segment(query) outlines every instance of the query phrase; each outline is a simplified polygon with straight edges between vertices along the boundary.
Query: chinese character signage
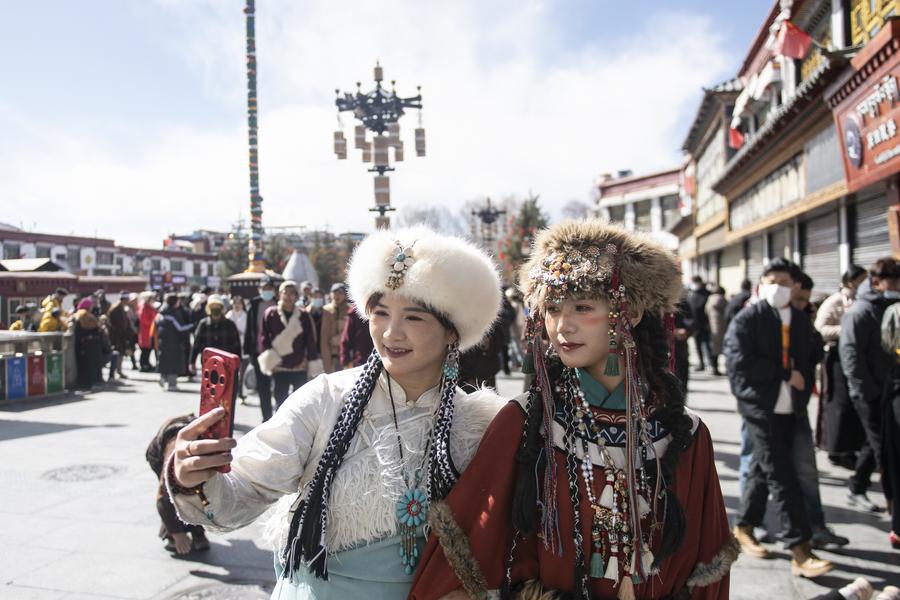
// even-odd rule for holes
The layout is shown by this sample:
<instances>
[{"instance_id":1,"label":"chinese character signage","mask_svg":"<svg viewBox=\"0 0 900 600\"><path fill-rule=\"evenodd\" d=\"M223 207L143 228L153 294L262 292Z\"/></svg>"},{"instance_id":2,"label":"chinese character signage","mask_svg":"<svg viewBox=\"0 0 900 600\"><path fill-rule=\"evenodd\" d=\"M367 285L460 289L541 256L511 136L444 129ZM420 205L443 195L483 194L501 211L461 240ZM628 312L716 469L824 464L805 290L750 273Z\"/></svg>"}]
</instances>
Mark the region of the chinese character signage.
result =
<instances>
[{"instance_id":1,"label":"chinese character signage","mask_svg":"<svg viewBox=\"0 0 900 600\"><path fill-rule=\"evenodd\" d=\"M826 93L827 102L833 111L840 141L848 191L853 192L900 172L900 82L900 44L898 40L900 29L896 23L889 23L851 62L851 66Z\"/></svg>"}]
</instances>

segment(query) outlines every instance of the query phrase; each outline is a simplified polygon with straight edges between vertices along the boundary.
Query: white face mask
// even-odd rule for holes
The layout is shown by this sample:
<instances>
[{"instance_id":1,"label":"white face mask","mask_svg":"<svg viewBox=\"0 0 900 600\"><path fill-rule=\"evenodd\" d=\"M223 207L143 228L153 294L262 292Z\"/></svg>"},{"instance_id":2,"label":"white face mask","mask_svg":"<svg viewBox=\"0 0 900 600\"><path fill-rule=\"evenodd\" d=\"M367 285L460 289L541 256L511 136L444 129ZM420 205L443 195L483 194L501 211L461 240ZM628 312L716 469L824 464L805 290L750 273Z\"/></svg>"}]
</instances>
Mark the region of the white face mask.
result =
<instances>
[{"instance_id":1,"label":"white face mask","mask_svg":"<svg viewBox=\"0 0 900 600\"><path fill-rule=\"evenodd\" d=\"M761 299L766 301L771 306L778 309L786 307L789 304L791 295L791 288L776 284L760 284L758 292Z\"/></svg>"},{"instance_id":2,"label":"white face mask","mask_svg":"<svg viewBox=\"0 0 900 600\"><path fill-rule=\"evenodd\" d=\"M324 307L323 306L323 299L319 298L313 298L311 301L311 306L316 309Z\"/></svg>"},{"instance_id":3,"label":"white face mask","mask_svg":"<svg viewBox=\"0 0 900 600\"><path fill-rule=\"evenodd\" d=\"M883 294L884 297L888 299L896 299L900 298L900 291L890 290L886 290Z\"/></svg>"}]
</instances>

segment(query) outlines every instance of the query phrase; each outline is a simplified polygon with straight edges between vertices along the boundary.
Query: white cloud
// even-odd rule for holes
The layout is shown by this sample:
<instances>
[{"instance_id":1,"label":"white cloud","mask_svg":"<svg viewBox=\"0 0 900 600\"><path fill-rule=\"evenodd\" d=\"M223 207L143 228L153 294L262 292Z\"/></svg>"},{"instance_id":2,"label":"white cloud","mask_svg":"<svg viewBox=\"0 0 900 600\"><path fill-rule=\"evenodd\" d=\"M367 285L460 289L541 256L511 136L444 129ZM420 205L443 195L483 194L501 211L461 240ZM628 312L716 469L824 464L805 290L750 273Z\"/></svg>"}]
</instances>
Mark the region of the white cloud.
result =
<instances>
[{"instance_id":1,"label":"white cloud","mask_svg":"<svg viewBox=\"0 0 900 600\"><path fill-rule=\"evenodd\" d=\"M264 224L371 230L372 178L353 149L346 161L337 161L330 149L335 124L334 89L351 90L359 79L370 88L374 58L379 58L402 95L413 95L417 82L423 85L428 157L414 158L412 133L417 117L411 113L402 120L407 159L391 177L393 203L398 207L421 202L453 206L486 194L496 198L533 189L553 212L572 198L588 199L595 175L625 167L639 171L667 167L680 161L679 148L701 86L714 84L726 65L723 40L706 17L674 13L654 15L615 45L600 40L581 48L568 48L565 31L546 3L450 3L396 2L385 15L383 2L260 2L257 24L259 66L261 191L265 199ZM73 140L58 132L28 132L13 160L1 169L3 196L28 201L41 230L101 235L127 243L156 245L165 233L202 227L225 228L246 205L248 192L245 124L240 122L205 131L184 122L149 140L136 139L126 147L110 148L101 140ZM216 2L205 5L165 2L160 5L180 21L185 35L175 37L185 59L213 91L243 104L243 15ZM352 139L352 117L344 115L345 133Z\"/></svg>"}]
</instances>

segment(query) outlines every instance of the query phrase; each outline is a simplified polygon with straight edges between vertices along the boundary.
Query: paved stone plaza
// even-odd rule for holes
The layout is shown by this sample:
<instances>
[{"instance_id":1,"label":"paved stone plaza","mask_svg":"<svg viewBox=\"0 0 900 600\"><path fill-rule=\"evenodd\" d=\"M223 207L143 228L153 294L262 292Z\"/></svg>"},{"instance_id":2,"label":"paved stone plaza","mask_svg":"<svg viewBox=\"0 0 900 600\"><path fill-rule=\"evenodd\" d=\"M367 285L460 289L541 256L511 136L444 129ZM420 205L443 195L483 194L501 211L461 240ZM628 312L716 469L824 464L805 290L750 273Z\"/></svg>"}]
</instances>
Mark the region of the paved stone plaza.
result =
<instances>
[{"instance_id":1,"label":"paved stone plaza","mask_svg":"<svg viewBox=\"0 0 900 600\"><path fill-rule=\"evenodd\" d=\"M156 536L159 520L155 510L155 478L144 459L145 448L164 418L197 410L200 384L182 384L182 393L162 393L153 376L126 371L131 379L102 391L38 402L0 405L0 598L7 600L86 599L265 598L273 582L272 555L262 542L258 525L226 536L211 535L212 551L182 559L170 557ZM732 599L809 598L864 574L879 589L887 582L900 585L900 554L887 546L887 518L847 509L843 500L848 472L831 466L820 454L822 494L829 522L839 533L852 539L850 547L840 553L821 553L837 564L834 572L814 582L791 578L787 552L778 549L770 561L741 556L732 573ZM717 464L729 512L737 507L737 469L739 450L739 422L725 379L699 375L691 382L690 404L708 424L715 441ZM239 436L261 421L255 396L237 411L236 428ZM500 379L501 392L511 396L522 389L521 378ZM884 503L880 491L871 495L876 502ZM777 529L770 514L770 529Z\"/></svg>"}]
</instances>

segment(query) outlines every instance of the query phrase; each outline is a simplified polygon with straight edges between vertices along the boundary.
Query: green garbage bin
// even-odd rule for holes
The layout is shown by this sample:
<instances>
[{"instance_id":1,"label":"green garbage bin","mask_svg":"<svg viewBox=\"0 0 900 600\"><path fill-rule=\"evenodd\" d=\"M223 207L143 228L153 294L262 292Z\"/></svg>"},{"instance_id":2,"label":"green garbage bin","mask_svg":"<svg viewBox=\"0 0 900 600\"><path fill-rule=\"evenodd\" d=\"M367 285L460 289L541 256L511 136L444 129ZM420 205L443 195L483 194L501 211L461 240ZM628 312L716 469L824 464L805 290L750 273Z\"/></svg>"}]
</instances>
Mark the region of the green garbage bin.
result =
<instances>
[{"instance_id":1,"label":"green garbage bin","mask_svg":"<svg viewBox=\"0 0 900 600\"><path fill-rule=\"evenodd\" d=\"M56 351L52 351L46 354L46 394L60 393L64 391L64 372L63 356L62 352Z\"/></svg>"}]
</instances>

